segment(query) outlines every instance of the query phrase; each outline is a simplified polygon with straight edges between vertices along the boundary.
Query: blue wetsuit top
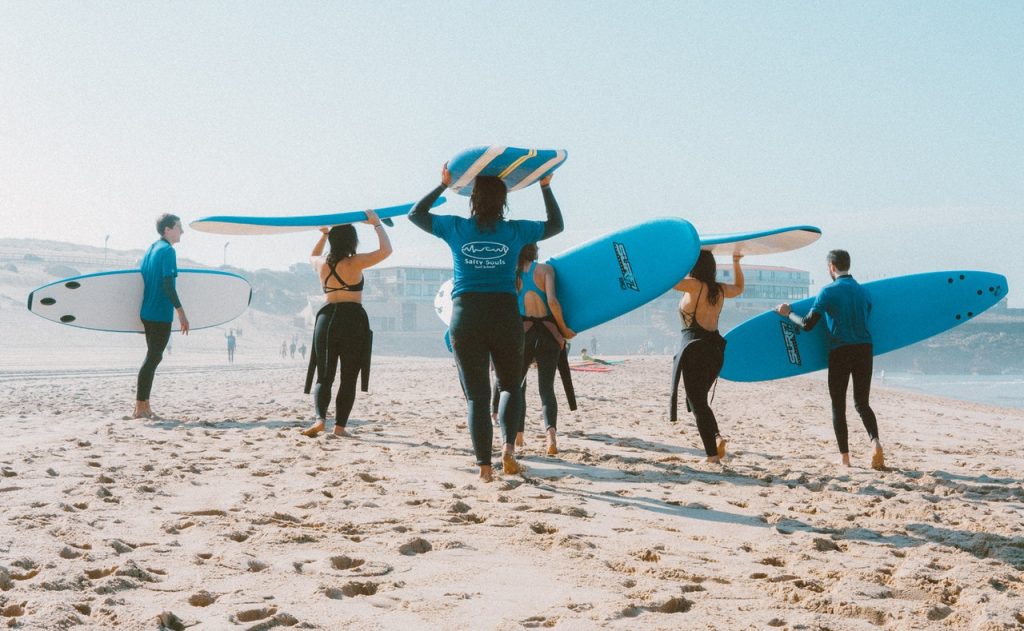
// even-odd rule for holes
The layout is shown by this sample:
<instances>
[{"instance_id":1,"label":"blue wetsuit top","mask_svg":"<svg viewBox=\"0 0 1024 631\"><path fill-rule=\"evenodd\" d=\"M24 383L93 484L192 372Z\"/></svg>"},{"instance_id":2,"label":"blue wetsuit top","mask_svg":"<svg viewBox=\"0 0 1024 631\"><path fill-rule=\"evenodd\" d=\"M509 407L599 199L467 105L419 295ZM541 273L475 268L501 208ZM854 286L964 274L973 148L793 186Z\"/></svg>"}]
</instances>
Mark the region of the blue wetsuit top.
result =
<instances>
[{"instance_id":1,"label":"blue wetsuit top","mask_svg":"<svg viewBox=\"0 0 1024 631\"><path fill-rule=\"evenodd\" d=\"M452 299L465 292L499 293L517 294L515 280L518 257L521 249L524 245L548 238L561 232L564 228L560 210L552 192L548 186L541 186L547 217L547 221L499 220L493 230L481 231L476 219L447 215L434 215L430 213L431 206L446 188L443 184L429 193L413 207L408 216L413 224L447 242L453 255L454 277Z\"/></svg>"},{"instance_id":2,"label":"blue wetsuit top","mask_svg":"<svg viewBox=\"0 0 1024 631\"><path fill-rule=\"evenodd\" d=\"M832 283L823 288L815 300L810 312L824 315L830 336L830 348L834 349L839 347L859 344L872 344L872 339L867 327L867 320L872 308L870 297L867 291L849 274L839 275Z\"/></svg>"},{"instance_id":3,"label":"blue wetsuit top","mask_svg":"<svg viewBox=\"0 0 1024 631\"><path fill-rule=\"evenodd\" d=\"M532 261L528 270L520 274L522 285L518 293L518 303L519 311L522 316L526 316L525 299L525 294L531 291L537 294L547 308L547 297L546 292L542 291L536 284L534 278L535 269L537 265L536 261Z\"/></svg>"},{"instance_id":4,"label":"blue wetsuit top","mask_svg":"<svg viewBox=\"0 0 1024 631\"><path fill-rule=\"evenodd\" d=\"M176 252L169 242L161 238L150 246L143 258L140 267L144 282L144 294L140 314L142 320L157 322L172 322L175 308L181 306L174 289L174 280L177 275Z\"/></svg>"}]
</instances>

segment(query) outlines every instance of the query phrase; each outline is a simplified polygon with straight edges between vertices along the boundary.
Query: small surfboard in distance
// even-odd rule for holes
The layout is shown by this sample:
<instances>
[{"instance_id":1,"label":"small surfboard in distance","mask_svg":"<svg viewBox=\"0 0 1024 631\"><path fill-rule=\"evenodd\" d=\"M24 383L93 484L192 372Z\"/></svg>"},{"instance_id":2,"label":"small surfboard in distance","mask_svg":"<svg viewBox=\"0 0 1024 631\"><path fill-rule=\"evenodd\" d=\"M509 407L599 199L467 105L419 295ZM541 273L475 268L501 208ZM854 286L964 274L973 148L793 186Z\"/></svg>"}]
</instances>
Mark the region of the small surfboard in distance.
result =
<instances>
[{"instance_id":1,"label":"small surfboard in distance","mask_svg":"<svg viewBox=\"0 0 1024 631\"><path fill-rule=\"evenodd\" d=\"M862 284L871 296L872 307L867 325L872 337L874 355L880 355L926 339L968 321L1003 299L1008 291L1007 279L1002 275L980 271L944 271L896 277ZM726 334L725 358L721 376L732 381L765 381L799 375L827 368L829 349L828 333L824 318L810 331L804 331L789 320L769 311L744 322ZM794 313L806 316L814 301L813 297L791 304Z\"/></svg>"},{"instance_id":2,"label":"small surfboard in distance","mask_svg":"<svg viewBox=\"0 0 1024 631\"><path fill-rule=\"evenodd\" d=\"M804 225L787 227L770 230L721 234L701 235L701 249L711 251L715 256L730 256L734 254L753 255L774 254L802 248L818 240L822 231L817 227Z\"/></svg>"},{"instance_id":3,"label":"small surfboard in distance","mask_svg":"<svg viewBox=\"0 0 1024 631\"><path fill-rule=\"evenodd\" d=\"M202 232L230 235L260 235L288 233L319 229L321 227L355 223L365 221L367 217L365 210L316 215L267 217L251 216L210 216L194 220L190 224L192 229ZM381 219L392 225L388 219L408 214L414 205L410 203L395 206L373 209ZM432 206L439 206L447 200L441 196Z\"/></svg>"},{"instance_id":4,"label":"small surfboard in distance","mask_svg":"<svg viewBox=\"0 0 1024 631\"><path fill-rule=\"evenodd\" d=\"M139 269L95 273L63 279L36 289L28 295L27 306L31 312L53 322L81 328L114 332L145 332L139 316L143 295L143 279ZM251 301L251 287L248 281L235 274L216 270L180 269L176 281L176 289L189 321L190 331L217 326L235 319L245 311ZM171 330L181 330L176 311Z\"/></svg>"},{"instance_id":5,"label":"small surfboard in distance","mask_svg":"<svg viewBox=\"0 0 1024 631\"><path fill-rule=\"evenodd\" d=\"M492 145L468 149L459 153L448 162L448 168L452 178L450 189L461 195L467 196L471 195L475 178L482 175L500 177L505 183L510 193L529 186L553 172L567 159L566 150L544 150Z\"/></svg>"},{"instance_id":6,"label":"small surfboard in distance","mask_svg":"<svg viewBox=\"0 0 1024 631\"><path fill-rule=\"evenodd\" d=\"M609 321L643 305L665 293L690 271L699 254L699 241L696 231L688 221L676 218L664 218L646 222L603 236L561 253L545 261L555 269L557 294L568 327L577 333ZM450 323L452 304L452 280L441 286L434 300L435 311L446 324Z\"/></svg>"}]
</instances>

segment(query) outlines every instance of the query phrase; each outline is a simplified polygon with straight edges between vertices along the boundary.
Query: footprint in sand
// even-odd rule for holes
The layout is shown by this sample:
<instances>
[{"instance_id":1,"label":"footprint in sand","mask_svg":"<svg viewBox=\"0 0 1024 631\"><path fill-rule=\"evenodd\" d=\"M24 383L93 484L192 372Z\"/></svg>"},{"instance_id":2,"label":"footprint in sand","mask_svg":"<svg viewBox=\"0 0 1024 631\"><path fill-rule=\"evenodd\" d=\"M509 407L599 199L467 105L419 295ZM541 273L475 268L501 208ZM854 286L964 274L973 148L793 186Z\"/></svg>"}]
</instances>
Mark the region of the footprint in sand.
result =
<instances>
[{"instance_id":1,"label":"footprint in sand","mask_svg":"<svg viewBox=\"0 0 1024 631\"><path fill-rule=\"evenodd\" d=\"M205 607L211 605L217 600L218 596L211 594L204 590L190 596L187 603L194 607Z\"/></svg>"},{"instance_id":2,"label":"footprint in sand","mask_svg":"<svg viewBox=\"0 0 1024 631\"><path fill-rule=\"evenodd\" d=\"M252 622L270 617L277 613L277 607L267 607L238 611L231 617L235 620L231 621L244 622Z\"/></svg>"},{"instance_id":3,"label":"footprint in sand","mask_svg":"<svg viewBox=\"0 0 1024 631\"><path fill-rule=\"evenodd\" d=\"M329 561L332 567L337 570L347 570L362 566L365 562L363 559L353 558L343 555L329 557Z\"/></svg>"}]
</instances>

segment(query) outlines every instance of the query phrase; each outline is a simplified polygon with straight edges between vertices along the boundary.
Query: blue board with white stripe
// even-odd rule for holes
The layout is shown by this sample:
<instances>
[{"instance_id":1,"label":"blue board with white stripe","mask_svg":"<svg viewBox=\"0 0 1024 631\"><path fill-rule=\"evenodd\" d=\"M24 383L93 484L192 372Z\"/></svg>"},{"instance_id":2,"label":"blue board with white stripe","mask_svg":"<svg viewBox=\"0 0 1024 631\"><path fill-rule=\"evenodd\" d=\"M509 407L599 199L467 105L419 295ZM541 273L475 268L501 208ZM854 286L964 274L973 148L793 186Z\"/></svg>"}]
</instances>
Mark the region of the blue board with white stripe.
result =
<instances>
[{"instance_id":1,"label":"blue board with white stripe","mask_svg":"<svg viewBox=\"0 0 1024 631\"><path fill-rule=\"evenodd\" d=\"M926 339L972 319L1004 298L1009 290L1005 276L984 271L945 271L904 276L864 283L873 304L867 325L872 337L874 355L880 355ZM726 379L745 382L771 380L803 374L828 368L829 338L824 318L810 331L804 331L790 321L771 311L754 317L731 330L725 337L727 343L721 376ZM793 311L802 316L808 313L815 299L811 297L791 304Z\"/></svg>"},{"instance_id":2,"label":"blue board with white stripe","mask_svg":"<svg viewBox=\"0 0 1024 631\"><path fill-rule=\"evenodd\" d=\"M567 152L563 150L545 150L492 145L468 149L456 155L447 164L452 180L449 188L461 195L467 196L471 195L475 178L480 175L498 177L505 182L509 192L516 191L531 185L557 169L567 159Z\"/></svg>"},{"instance_id":3,"label":"blue board with white stripe","mask_svg":"<svg viewBox=\"0 0 1024 631\"><path fill-rule=\"evenodd\" d=\"M811 244L821 237L821 230L815 226L801 225L758 231L724 234L701 235L701 248L711 252L715 255L727 256L736 254L749 255L762 255L779 253L801 248Z\"/></svg>"},{"instance_id":4,"label":"blue board with white stripe","mask_svg":"<svg viewBox=\"0 0 1024 631\"><path fill-rule=\"evenodd\" d=\"M202 232L233 235L255 235L288 233L318 229L322 227L355 223L365 221L367 217L365 210L338 213L298 216L213 216L196 219L189 224L192 229ZM373 209L380 219L391 225L390 218L408 214L414 204L410 203L376 209ZM440 197L432 206L437 207L445 202L446 198Z\"/></svg>"}]
</instances>

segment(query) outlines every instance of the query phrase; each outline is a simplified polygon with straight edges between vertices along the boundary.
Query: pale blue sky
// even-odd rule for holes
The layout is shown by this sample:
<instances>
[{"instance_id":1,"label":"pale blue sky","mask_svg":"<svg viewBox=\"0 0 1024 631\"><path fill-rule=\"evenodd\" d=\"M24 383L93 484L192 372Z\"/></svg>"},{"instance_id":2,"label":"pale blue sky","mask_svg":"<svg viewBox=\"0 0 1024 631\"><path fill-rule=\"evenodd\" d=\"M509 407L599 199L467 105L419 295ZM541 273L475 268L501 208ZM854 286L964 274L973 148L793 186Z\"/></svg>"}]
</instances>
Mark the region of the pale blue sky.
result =
<instances>
[{"instance_id":1,"label":"pale blue sky","mask_svg":"<svg viewBox=\"0 0 1024 631\"><path fill-rule=\"evenodd\" d=\"M805 250L748 262L809 268L820 283L826 250L841 246L853 252L855 274L864 279L943 269L974 268L1006 273L1013 307L1024 303L1024 2L697 3L523 2L495 6L482 2L231 2L0 2L0 236L47 238L100 245L109 233L112 248L144 247L156 237L152 219L166 210L189 220L212 214L286 215L337 212L416 200L437 183L440 164L464 147L492 144L568 149L570 158L553 180L568 229L541 247L545 256L626 225L659 216L684 216L704 234L812 223L823 228L823 239ZM279 269L304 260L316 236L226 237L186 231L179 255L219 265L226 240L229 264ZM390 233L397 252L388 263L448 265L451 257L442 243L402 220ZM533 187L509 197L515 218L541 218L543 203ZM465 212L465 199L451 194L442 212Z\"/></svg>"}]
</instances>

